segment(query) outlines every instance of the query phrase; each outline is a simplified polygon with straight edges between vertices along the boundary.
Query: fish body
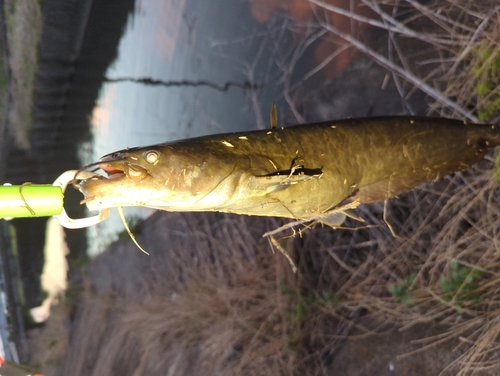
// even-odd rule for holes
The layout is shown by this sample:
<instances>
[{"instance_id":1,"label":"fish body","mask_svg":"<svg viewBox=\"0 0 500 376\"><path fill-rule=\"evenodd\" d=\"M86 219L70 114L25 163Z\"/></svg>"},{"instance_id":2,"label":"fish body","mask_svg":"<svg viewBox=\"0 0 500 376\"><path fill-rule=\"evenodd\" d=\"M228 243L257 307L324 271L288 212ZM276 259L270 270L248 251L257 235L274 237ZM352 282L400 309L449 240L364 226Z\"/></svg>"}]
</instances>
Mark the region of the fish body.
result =
<instances>
[{"instance_id":1,"label":"fish body","mask_svg":"<svg viewBox=\"0 0 500 376\"><path fill-rule=\"evenodd\" d=\"M249 215L272 216L306 219L327 213L347 200L357 200L361 203L385 200L412 189L422 183L435 180L450 173L466 169L482 159L490 148L500 144L500 127L493 125L479 125L451 119L419 117L380 117L360 119L350 119L256 131L220 134L177 141L140 148L131 148L104 156L98 163L109 177L98 176L82 181L80 187L89 210L97 210L117 206L141 206L170 211L215 211Z\"/></svg>"}]
</instances>

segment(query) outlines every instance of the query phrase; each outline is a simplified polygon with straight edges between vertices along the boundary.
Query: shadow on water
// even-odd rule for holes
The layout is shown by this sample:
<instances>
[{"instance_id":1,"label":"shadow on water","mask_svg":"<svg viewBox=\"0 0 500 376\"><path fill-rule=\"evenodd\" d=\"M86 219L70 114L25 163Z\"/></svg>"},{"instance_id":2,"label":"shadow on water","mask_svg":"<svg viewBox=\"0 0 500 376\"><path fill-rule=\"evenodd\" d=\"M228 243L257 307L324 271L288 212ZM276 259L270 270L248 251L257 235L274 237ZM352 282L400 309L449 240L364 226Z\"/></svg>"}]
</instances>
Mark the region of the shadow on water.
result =
<instances>
[{"instance_id":1,"label":"shadow on water","mask_svg":"<svg viewBox=\"0 0 500 376\"><path fill-rule=\"evenodd\" d=\"M79 143L90 139L88 118L92 111L107 68L117 55L117 46L129 16L134 10L134 0L95 1L57 0L47 0L42 3L43 19L43 31L39 51L39 66L36 77L34 98L33 121L30 135L31 151L10 148L5 179L14 184L20 184L25 182L52 183L62 172L79 167L77 155ZM43 298L40 283L40 277L43 267L46 218L12 220L18 236L19 259L25 293L25 303L28 308L39 305ZM68 230L65 236L71 251L69 262L86 257L85 230ZM70 189L65 196L65 207L71 217L84 216L84 208L78 203L81 197Z\"/></svg>"}]
</instances>

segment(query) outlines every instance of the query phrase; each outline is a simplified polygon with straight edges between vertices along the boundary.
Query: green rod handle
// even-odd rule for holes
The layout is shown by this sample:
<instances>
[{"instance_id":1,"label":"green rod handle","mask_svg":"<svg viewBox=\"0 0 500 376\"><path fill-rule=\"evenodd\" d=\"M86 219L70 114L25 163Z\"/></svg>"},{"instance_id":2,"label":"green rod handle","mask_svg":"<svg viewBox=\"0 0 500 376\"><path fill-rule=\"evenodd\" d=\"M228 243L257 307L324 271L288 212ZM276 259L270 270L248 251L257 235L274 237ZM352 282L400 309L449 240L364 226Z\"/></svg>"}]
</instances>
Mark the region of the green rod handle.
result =
<instances>
[{"instance_id":1,"label":"green rod handle","mask_svg":"<svg viewBox=\"0 0 500 376\"><path fill-rule=\"evenodd\" d=\"M57 215L61 214L63 207L63 192L60 186L29 184L13 186L0 186L0 218L13 217L11 218L26 217L41 217Z\"/></svg>"}]
</instances>

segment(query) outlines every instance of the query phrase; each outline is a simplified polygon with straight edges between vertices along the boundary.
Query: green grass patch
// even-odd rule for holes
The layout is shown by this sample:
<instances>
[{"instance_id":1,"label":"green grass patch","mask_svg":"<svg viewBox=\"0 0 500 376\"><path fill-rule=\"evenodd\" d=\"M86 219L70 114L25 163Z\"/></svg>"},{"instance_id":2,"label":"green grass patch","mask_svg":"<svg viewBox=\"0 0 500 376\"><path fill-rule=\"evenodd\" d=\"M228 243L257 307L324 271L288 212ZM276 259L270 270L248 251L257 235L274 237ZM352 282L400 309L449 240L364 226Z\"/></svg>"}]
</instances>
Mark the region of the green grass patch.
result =
<instances>
[{"instance_id":1,"label":"green grass patch","mask_svg":"<svg viewBox=\"0 0 500 376\"><path fill-rule=\"evenodd\" d=\"M486 122L500 116L500 51L487 47L486 47L476 52L477 65L474 69L474 73L478 81L476 87L476 93L479 99L478 110L478 117L480 121Z\"/></svg>"},{"instance_id":2,"label":"green grass patch","mask_svg":"<svg viewBox=\"0 0 500 376\"><path fill-rule=\"evenodd\" d=\"M482 274L482 268L473 268L460 265L455 261L450 263L451 275L446 279L443 275L440 279L440 284L442 296L445 301L452 302L459 313L462 311L461 306L464 300L470 300L476 303L479 303L479 295L475 292L478 287L478 281Z\"/></svg>"},{"instance_id":3,"label":"green grass patch","mask_svg":"<svg viewBox=\"0 0 500 376\"><path fill-rule=\"evenodd\" d=\"M411 307L415 305L414 295L416 290L413 287L413 283L415 279L415 274L412 274L406 278L398 284L390 285L387 288L389 292L393 297L396 302L401 303L409 307Z\"/></svg>"},{"instance_id":4,"label":"green grass patch","mask_svg":"<svg viewBox=\"0 0 500 376\"><path fill-rule=\"evenodd\" d=\"M285 322L288 328L286 332L289 334L284 338L285 347L289 352L294 353L299 345L301 338L299 334L300 332L299 328L309 319L318 315L322 309L330 307L336 307L341 303L341 299L332 293L324 292L321 294L311 294L303 295L289 288L283 279L280 284L280 290L281 294L289 298L289 304L285 310L284 315Z\"/></svg>"},{"instance_id":5,"label":"green grass patch","mask_svg":"<svg viewBox=\"0 0 500 376\"><path fill-rule=\"evenodd\" d=\"M446 276L441 276L439 280L439 285L441 292L441 298L437 300L440 303L447 302L451 302L459 315L462 311L462 306L465 301L471 301L474 303L479 303L479 296L476 292L478 286L478 282L482 274L482 268L472 268L461 265L456 261L452 261L450 265L450 275ZM423 292L413 286L416 275L412 274L397 284L389 285L387 288L395 301L409 307L413 307L417 305L415 300L417 296L422 296Z\"/></svg>"}]
</instances>

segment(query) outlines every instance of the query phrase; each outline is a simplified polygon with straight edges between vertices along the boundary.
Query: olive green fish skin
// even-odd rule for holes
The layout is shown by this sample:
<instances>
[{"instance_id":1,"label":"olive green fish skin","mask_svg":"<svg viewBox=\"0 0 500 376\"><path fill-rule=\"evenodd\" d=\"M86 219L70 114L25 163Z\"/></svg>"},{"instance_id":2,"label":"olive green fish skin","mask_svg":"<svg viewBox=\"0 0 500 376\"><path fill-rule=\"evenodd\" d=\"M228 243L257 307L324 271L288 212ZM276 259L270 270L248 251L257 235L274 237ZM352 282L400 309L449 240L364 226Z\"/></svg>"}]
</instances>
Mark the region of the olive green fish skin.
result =
<instances>
[{"instance_id":1,"label":"olive green fish skin","mask_svg":"<svg viewBox=\"0 0 500 376\"><path fill-rule=\"evenodd\" d=\"M144 206L171 211L217 211L241 214L298 218L307 219L329 211L345 201L358 199L361 203L384 200L409 190L425 182L435 180L450 173L466 169L482 159L490 148L500 144L500 127L492 125L478 125L450 119L417 117L382 117L378 118L352 119L258 131L221 134L178 141L142 148L134 148L107 155L100 160L105 172L121 170L126 173L114 178L89 179L81 183L81 190L87 198L87 205L91 211L116 206ZM152 164L145 157L153 152L157 158Z\"/></svg>"}]
</instances>

